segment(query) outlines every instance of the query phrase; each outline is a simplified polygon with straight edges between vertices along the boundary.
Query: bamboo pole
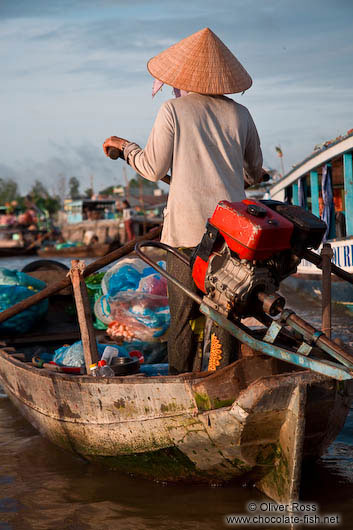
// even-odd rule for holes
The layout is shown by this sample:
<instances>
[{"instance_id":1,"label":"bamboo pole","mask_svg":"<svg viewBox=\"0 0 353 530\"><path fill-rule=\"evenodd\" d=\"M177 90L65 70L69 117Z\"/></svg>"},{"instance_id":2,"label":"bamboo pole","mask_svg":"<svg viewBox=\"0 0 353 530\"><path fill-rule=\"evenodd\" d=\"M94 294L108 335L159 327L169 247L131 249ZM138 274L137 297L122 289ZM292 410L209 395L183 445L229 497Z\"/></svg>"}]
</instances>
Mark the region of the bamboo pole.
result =
<instances>
[{"instance_id":1,"label":"bamboo pole","mask_svg":"<svg viewBox=\"0 0 353 530\"><path fill-rule=\"evenodd\" d=\"M152 240L156 238L160 235L162 229L162 225L150 231L145 235L137 238L129 242L122 247L94 261L86 267L83 273L83 277L86 277L104 267L133 251L136 243L139 241L148 240ZM0 323L5 321L42 300L47 298L52 295L67 287L71 284L71 278L69 276L64 279L50 285L41 291L30 297L1 312L0 313Z\"/></svg>"}]
</instances>

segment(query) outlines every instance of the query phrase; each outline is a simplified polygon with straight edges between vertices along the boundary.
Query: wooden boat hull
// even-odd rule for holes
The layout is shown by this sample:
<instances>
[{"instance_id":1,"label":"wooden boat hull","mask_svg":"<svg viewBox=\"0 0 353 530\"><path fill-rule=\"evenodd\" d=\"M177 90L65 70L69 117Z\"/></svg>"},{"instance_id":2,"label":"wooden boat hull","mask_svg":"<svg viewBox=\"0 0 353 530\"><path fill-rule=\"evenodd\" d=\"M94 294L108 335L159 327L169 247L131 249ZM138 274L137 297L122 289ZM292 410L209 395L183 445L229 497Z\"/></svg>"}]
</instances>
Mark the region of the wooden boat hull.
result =
<instances>
[{"instance_id":1,"label":"wooden boat hull","mask_svg":"<svg viewBox=\"0 0 353 530\"><path fill-rule=\"evenodd\" d=\"M40 249L37 251L37 255L43 258L48 258L57 257L66 258L70 257L75 258L100 257L108 253L112 248L110 244L103 244L89 247L91 246L86 246L68 247L60 249L50 248Z\"/></svg>"},{"instance_id":2,"label":"wooden boat hull","mask_svg":"<svg viewBox=\"0 0 353 530\"><path fill-rule=\"evenodd\" d=\"M87 459L106 462L111 468L116 468L158 479L172 481L181 479L211 481L223 481L245 476L270 497L279 502L289 502L298 498L302 456L320 456L342 428L351 402L348 392L352 387L350 383L341 383L307 371L289 371L283 373L283 363L271 358L255 357L243 358L232 365L211 375L195 374L161 377L130 376L105 379L82 376L70 376L32 367L31 363L23 363L4 351L0 351L0 381L9 397L30 423L55 444Z\"/></svg>"},{"instance_id":3,"label":"wooden boat hull","mask_svg":"<svg viewBox=\"0 0 353 530\"><path fill-rule=\"evenodd\" d=\"M21 247L0 247L0 258L11 257L18 257L31 255L35 255L37 251L36 247L29 248Z\"/></svg>"}]
</instances>

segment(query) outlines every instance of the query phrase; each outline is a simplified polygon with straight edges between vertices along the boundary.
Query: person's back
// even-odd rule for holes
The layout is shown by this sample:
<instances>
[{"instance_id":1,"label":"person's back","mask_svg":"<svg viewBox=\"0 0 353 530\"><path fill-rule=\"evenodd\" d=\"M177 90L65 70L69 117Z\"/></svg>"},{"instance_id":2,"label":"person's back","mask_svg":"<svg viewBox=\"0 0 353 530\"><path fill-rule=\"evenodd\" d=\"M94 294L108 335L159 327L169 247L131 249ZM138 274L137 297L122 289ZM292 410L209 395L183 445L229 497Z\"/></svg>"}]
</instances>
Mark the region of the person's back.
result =
<instances>
[{"instance_id":1,"label":"person's back","mask_svg":"<svg viewBox=\"0 0 353 530\"><path fill-rule=\"evenodd\" d=\"M261 168L262 158L255 126L247 109L226 96L210 96L192 93L184 97L167 101L162 106L155 127L155 136L153 146L164 152L168 147L169 139L165 139L165 127L171 127L166 136L173 134L173 151L170 161L172 176L162 240L169 245L190 247L195 246L201 239L207 218L211 216L219 200L241 201L245 197L243 171L243 166L247 168L247 160L251 161L255 168ZM145 149L146 159L150 159L150 147L148 143ZM134 161L138 168L141 158L138 154Z\"/></svg>"}]
</instances>

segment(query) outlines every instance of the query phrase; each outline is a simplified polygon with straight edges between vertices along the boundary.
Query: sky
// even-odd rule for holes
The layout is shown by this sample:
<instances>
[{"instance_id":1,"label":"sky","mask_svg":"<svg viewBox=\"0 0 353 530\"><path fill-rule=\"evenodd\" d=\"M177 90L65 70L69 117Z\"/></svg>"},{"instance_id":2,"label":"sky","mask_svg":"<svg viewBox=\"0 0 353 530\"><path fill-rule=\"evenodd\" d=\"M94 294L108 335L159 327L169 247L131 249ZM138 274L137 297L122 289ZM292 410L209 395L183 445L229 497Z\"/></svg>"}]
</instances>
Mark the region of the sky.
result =
<instances>
[{"instance_id":1,"label":"sky","mask_svg":"<svg viewBox=\"0 0 353 530\"><path fill-rule=\"evenodd\" d=\"M236 94L231 97L248 108L254 119L260 136L264 158L264 167L278 169L282 168L274 147L280 145L286 172L311 153L315 145L337 137L353 127L352 109L353 105L353 0L178 0L0 0L0 178L14 178L24 194L37 178L53 193L58 193L63 178L78 177L83 191L93 182L95 191L124 182L124 166L130 178L134 172L122 161L113 161L105 157L102 150L102 142L111 135L121 136L144 146L161 103L172 96L172 89L167 86L152 101L151 92L153 80L145 66L149 59L176 42L205 27L209 27L231 50L253 78L253 85L244 95Z\"/></svg>"}]
</instances>

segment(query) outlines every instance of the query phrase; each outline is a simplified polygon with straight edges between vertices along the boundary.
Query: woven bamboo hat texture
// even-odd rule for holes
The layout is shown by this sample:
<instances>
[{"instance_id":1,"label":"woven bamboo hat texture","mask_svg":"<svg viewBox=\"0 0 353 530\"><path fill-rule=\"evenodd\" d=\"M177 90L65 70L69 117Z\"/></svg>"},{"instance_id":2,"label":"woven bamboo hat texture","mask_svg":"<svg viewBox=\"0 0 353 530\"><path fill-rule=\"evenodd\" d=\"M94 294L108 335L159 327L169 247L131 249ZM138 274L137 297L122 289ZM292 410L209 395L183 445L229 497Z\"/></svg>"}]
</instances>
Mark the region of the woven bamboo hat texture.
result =
<instances>
[{"instance_id":1,"label":"woven bamboo hat texture","mask_svg":"<svg viewBox=\"0 0 353 530\"><path fill-rule=\"evenodd\" d=\"M246 70L232 53L214 33L208 28L204 28L170 47L148 61L147 68L151 75L160 81L176 88L183 90L205 94L230 94L246 91L252 84L252 80Z\"/></svg>"}]
</instances>

